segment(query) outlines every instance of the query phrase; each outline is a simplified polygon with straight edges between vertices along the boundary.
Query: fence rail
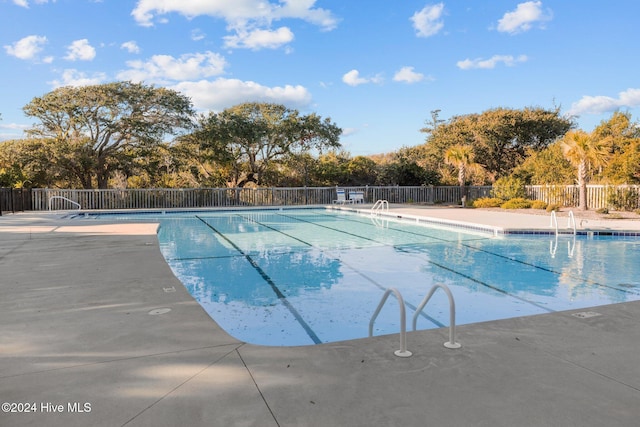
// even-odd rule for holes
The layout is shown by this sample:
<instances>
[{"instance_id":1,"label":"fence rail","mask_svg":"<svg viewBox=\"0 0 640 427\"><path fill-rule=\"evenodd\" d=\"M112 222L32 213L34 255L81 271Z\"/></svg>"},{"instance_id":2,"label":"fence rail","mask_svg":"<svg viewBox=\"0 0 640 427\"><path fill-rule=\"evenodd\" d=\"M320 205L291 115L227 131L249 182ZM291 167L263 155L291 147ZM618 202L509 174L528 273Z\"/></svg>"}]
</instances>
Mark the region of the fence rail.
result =
<instances>
[{"instance_id":1,"label":"fence rail","mask_svg":"<svg viewBox=\"0 0 640 427\"><path fill-rule=\"evenodd\" d=\"M0 216L3 211L8 212L12 212L32 210L32 190L21 188L0 188Z\"/></svg>"},{"instance_id":2,"label":"fence rail","mask_svg":"<svg viewBox=\"0 0 640 427\"><path fill-rule=\"evenodd\" d=\"M78 203L83 210L128 209L208 208L242 206L271 206L331 204L336 198L337 187L306 187L286 188L275 187L271 188L208 188L186 189L117 189L95 190L67 189L0 189L0 211L36 210L35 211L76 209L78 207L65 199ZM348 197L349 192L358 191L363 193L366 202L372 203L378 200L386 200L391 203L459 204L463 193L459 186L421 186L411 187L389 186L358 186L354 187L339 187L346 191ZM628 210L640 209L640 186L613 186L589 185L587 195L589 209L610 208L613 200ZM578 186L526 186L527 198L568 207L578 206L579 192ZM470 186L465 189L468 202L491 195L491 186Z\"/></svg>"},{"instance_id":3,"label":"fence rail","mask_svg":"<svg viewBox=\"0 0 640 427\"><path fill-rule=\"evenodd\" d=\"M117 189L95 190L51 189L33 189L33 210L62 210L75 208L67 199L77 203L85 210L116 209L153 209L252 206L273 206L330 204L337 198L336 187L310 187L282 188L212 188L190 189ZM361 191L364 195L365 201L370 202L381 199L387 200L391 203L458 203L460 199L460 188L456 186L448 187L379 187L366 186L362 187L342 187L346 192ZM484 187L483 193L488 195L491 187Z\"/></svg>"},{"instance_id":4,"label":"fence rail","mask_svg":"<svg viewBox=\"0 0 640 427\"><path fill-rule=\"evenodd\" d=\"M599 185L587 185L587 205L589 209L612 208L616 210L635 210L640 208L640 186L634 185L619 185L615 186ZM568 207L577 207L579 204L579 187L576 185L537 185L525 187L528 198L534 200L542 200L550 204L555 204Z\"/></svg>"}]
</instances>

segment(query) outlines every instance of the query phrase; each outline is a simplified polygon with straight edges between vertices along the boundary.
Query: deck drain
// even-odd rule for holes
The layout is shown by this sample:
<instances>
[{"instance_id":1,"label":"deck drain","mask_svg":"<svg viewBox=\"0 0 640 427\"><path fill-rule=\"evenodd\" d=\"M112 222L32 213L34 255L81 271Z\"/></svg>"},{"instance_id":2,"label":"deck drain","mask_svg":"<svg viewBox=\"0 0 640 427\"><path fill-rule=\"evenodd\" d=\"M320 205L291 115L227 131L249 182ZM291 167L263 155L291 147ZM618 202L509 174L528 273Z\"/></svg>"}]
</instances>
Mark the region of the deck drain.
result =
<instances>
[{"instance_id":1,"label":"deck drain","mask_svg":"<svg viewBox=\"0 0 640 427\"><path fill-rule=\"evenodd\" d=\"M571 314L572 316L583 319L594 317L601 316L601 314L596 312L588 311L584 312L580 312Z\"/></svg>"},{"instance_id":2,"label":"deck drain","mask_svg":"<svg viewBox=\"0 0 640 427\"><path fill-rule=\"evenodd\" d=\"M169 308L157 308L159 309L154 309L149 312L148 314L151 315L158 315L165 314L171 311L171 309Z\"/></svg>"}]
</instances>

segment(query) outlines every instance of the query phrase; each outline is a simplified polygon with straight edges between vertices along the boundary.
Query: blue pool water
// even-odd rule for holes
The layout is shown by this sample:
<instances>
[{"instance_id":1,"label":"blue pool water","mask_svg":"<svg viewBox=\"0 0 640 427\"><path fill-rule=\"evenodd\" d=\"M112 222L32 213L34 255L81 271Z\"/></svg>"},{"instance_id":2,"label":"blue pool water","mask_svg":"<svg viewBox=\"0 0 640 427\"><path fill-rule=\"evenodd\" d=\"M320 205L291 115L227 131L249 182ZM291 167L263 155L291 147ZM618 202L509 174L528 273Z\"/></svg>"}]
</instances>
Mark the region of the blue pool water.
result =
<instances>
[{"instance_id":1,"label":"blue pool water","mask_svg":"<svg viewBox=\"0 0 640 427\"><path fill-rule=\"evenodd\" d=\"M456 323L461 324L588 307L640 299L640 238L596 236L495 236L478 232L450 230L323 209L287 209L145 215L143 220L157 220L161 224L158 235L162 252L174 273L213 319L231 335L243 341L266 345L304 345L366 337L370 319L387 287L396 287L405 299L409 326L415 308L435 283L449 285L456 302ZM449 325L448 299L438 290L418 320L418 330ZM375 322L374 335L397 333L400 327L397 300L390 298Z\"/></svg>"}]
</instances>

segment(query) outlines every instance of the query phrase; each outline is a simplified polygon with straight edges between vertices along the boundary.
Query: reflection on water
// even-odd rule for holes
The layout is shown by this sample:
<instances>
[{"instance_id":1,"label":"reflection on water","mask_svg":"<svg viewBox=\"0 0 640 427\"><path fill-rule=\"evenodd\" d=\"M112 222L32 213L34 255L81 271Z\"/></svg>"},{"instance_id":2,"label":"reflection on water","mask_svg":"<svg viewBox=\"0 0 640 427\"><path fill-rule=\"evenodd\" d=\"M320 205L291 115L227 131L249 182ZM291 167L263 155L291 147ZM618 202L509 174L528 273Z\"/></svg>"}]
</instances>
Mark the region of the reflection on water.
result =
<instances>
[{"instance_id":1,"label":"reflection on water","mask_svg":"<svg viewBox=\"0 0 640 427\"><path fill-rule=\"evenodd\" d=\"M163 253L178 278L219 324L237 338L254 343L278 345L309 344L310 329L324 342L367 336L368 321L386 287L399 288L409 307L415 307L434 283L448 284L456 300L458 324L600 305L640 299L639 267L640 263L640 238L566 236L513 236L496 238L344 213L332 213L322 210L274 210L235 213L163 218L159 236ZM427 309L436 322L421 321L423 329L448 323L448 302L436 294ZM377 334L398 332L397 310L385 308L376 321Z\"/></svg>"}]
</instances>

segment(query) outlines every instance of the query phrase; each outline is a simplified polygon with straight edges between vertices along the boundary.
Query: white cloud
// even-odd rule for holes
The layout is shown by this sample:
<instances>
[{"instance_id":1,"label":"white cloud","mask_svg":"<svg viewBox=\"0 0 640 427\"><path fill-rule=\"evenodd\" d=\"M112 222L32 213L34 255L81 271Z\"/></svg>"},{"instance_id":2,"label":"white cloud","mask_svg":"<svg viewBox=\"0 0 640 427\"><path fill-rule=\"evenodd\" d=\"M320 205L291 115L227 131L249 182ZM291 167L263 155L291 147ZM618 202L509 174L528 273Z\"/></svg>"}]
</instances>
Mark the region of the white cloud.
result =
<instances>
[{"instance_id":1,"label":"white cloud","mask_svg":"<svg viewBox=\"0 0 640 427\"><path fill-rule=\"evenodd\" d=\"M0 141L22 138L24 131L32 127L31 125L14 123L4 123L0 122Z\"/></svg>"},{"instance_id":2,"label":"white cloud","mask_svg":"<svg viewBox=\"0 0 640 427\"><path fill-rule=\"evenodd\" d=\"M37 59L37 54L42 51L43 47L48 41L46 37L34 35L25 37L11 45L5 45L4 47L7 53L8 54L24 60L30 60Z\"/></svg>"},{"instance_id":3,"label":"white cloud","mask_svg":"<svg viewBox=\"0 0 640 427\"><path fill-rule=\"evenodd\" d=\"M507 66L513 66L521 62L526 62L528 59L526 55L521 55L516 58L510 55L495 55L488 59L476 58L478 59L466 59L462 61L458 61L456 65L461 69L465 70L472 69L494 69L500 62Z\"/></svg>"},{"instance_id":4,"label":"white cloud","mask_svg":"<svg viewBox=\"0 0 640 427\"><path fill-rule=\"evenodd\" d=\"M614 98L606 96L584 96L578 101L573 103L569 111L569 115L592 114L599 114L608 112L612 112L624 107L631 108L640 107L640 89L634 88L630 88L625 91L619 93L618 98Z\"/></svg>"},{"instance_id":5,"label":"white cloud","mask_svg":"<svg viewBox=\"0 0 640 427\"><path fill-rule=\"evenodd\" d=\"M26 8L29 8L29 4L27 0L13 0L13 3L18 6ZM41 4L48 3L48 0L35 0L36 5L37 4ZM55 2L57 0L52 0L52 2Z\"/></svg>"},{"instance_id":6,"label":"white cloud","mask_svg":"<svg viewBox=\"0 0 640 427\"><path fill-rule=\"evenodd\" d=\"M95 73L94 75L90 76L83 72L73 69L65 69L61 75L61 79L48 82L54 89L59 87L68 86L83 86L101 84L107 80L106 74L102 73Z\"/></svg>"},{"instance_id":7,"label":"white cloud","mask_svg":"<svg viewBox=\"0 0 640 427\"><path fill-rule=\"evenodd\" d=\"M167 55L154 55L147 61L128 61L127 64L130 69L119 72L117 76L119 80L162 82L171 81L190 80L218 75L222 74L227 64L225 59L218 54L207 51L204 53L184 54L177 58Z\"/></svg>"},{"instance_id":8,"label":"white cloud","mask_svg":"<svg viewBox=\"0 0 640 427\"><path fill-rule=\"evenodd\" d=\"M302 86L287 85L283 87L267 87L251 81L243 81L236 79L219 78L213 81L202 80L195 82L180 82L172 88L181 92L191 99L196 109L203 110L221 111L236 104L247 102L271 102L285 105L291 108L304 108L309 106L311 102L311 96L308 90Z\"/></svg>"},{"instance_id":9,"label":"white cloud","mask_svg":"<svg viewBox=\"0 0 640 427\"><path fill-rule=\"evenodd\" d=\"M236 0L232 2L225 0L139 0L131 14L140 25L147 26L152 26L155 17L172 13L177 13L189 18L205 15L223 19L232 25L250 21L267 22L280 19L292 18L305 20L328 30L335 28L337 21L330 11L320 8L314 8L315 0L284 0L274 3L262 0Z\"/></svg>"},{"instance_id":10,"label":"white cloud","mask_svg":"<svg viewBox=\"0 0 640 427\"><path fill-rule=\"evenodd\" d=\"M419 82L425 79L425 76L422 74L414 71L414 67L405 66L395 73L393 80L398 82L413 83Z\"/></svg>"},{"instance_id":11,"label":"white cloud","mask_svg":"<svg viewBox=\"0 0 640 427\"><path fill-rule=\"evenodd\" d=\"M232 2L228 0L139 0L131 14L138 23L143 26L152 26L162 20L161 16L173 13L178 13L190 19L199 16L209 16L222 19L227 23L227 29L236 35L227 37L227 42L230 46L254 49L282 44L284 39L292 40L293 36L288 28L281 28L274 31L269 28L273 21L285 19L300 19L318 26L327 31L335 28L338 21L329 10L314 7L316 0L282 0L275 2L260 0L236 0Z\"/></svg>"},{"instance_id":12,"label":"white cloud","mask_svg":"<svg viewBox=\"0 0 640 427\"><path fill-rule=\"evenodd\" d=\"M442 3L432 5L427 5L421 10L415 13L410 19L413 23L413 26L416 31L418 37L429 37L435 35L445 26L441 19L444 9L444 4Z\"/></svg>"},{"instance_id":13,"label":"white cloud","mask_svg":"<svg viewBox=\"0 0 640 427\"><path fill-rule=\"evenodd\" d=\"M191 39L195 41L199 41L205 38L207 36L206 35L201 29L197 28L191 31Z\"/></svg>"},{"instance_id":14,"label":"white cloud","mask_svg":"<svg viewBox=\"0 0 640 427\"><path fill-rule=\"evenodd\" d=\"M130 53L138 53L140 52L140 48L135 41L128 41L121 44L121 49L125 49L126 50Z\"/></svg>"},{"instance_id":15,"label":"white cloud","mask_svg":"<svg viewBox=\"0 0 640 427\"><path fill-rule=\"evenodd\" d=\"M88 39L82 39L71 42L73 43L67 47L67 54L65 57L66 60L73 61L81 60L86 61L90 61L94 59L96 55L96 49L90 45Z\"/></svg>"},{"instance_id":16,"label":"white cloud","mask_svg":"<svg viewBox=\"0 0 640 427\"><path fill-rule=\"evenodd\" d=\"M237 35L229 36L224 37L225 43L225 47L232 48L248 48L254 50L258 50L262 48L266 48L275 49L289 43L294 39L294 35L288 27L281 27L274 31L270 30L238 31Z\"/></svg>"},{"instance_id":17,"label":"white cloud","mask_svg":"<svg viewBox=\"0 0 640 427\"><path fill-rule=\"evenodd\" d=\"M342 80L345 84L352 86L357 86L362 84L373 83L382 83L382 77L378 75L368 78L360 77L359 71L354 69L348 72L343 75Z\"/></svg>"},{"instance_id":18,"label":"white cloud","mask_svg":"<svg viewBox=\"0 0 640 427\"><path fill-rule=\"evenodd\" d=\"M0 123L0 129L15 130L24 130L30 128L30 125L11 123Z\"/></svg>"},{"instance_id":19,"label":"white cloud","mask_svg":"<svg viewBox=\"0 0 640 427\"><path fill-rule=\"evenodd\" d=\"M515 10L511 12L507 12L498 22L497 31L514 34L530 30L535 22L542 24L552 19L552 15L550 11L546 14L542 11L542 1L530 1L518 4Z\"/></svg>"}]
</instances>

